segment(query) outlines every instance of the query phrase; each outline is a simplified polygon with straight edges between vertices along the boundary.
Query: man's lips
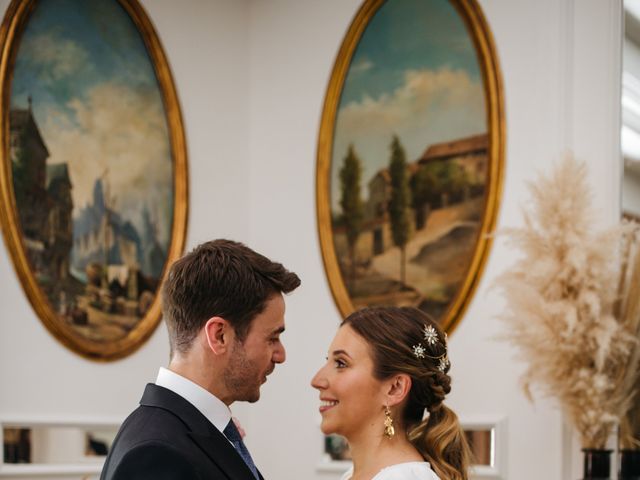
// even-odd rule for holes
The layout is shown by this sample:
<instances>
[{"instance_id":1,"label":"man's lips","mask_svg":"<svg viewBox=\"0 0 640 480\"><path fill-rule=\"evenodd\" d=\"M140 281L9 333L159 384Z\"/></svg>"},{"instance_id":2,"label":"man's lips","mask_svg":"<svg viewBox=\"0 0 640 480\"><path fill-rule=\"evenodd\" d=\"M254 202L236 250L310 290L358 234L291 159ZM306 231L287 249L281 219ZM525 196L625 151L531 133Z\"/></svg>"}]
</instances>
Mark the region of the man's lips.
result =
<instances>
[{"instance_id":1,"label":"man's lips","mask_svg":"<svg viewBox=\"0 0 640 480\"><path fill-rule=\"evenodd\" d=\"M263 378L263 382L261 383L265 383L267 381L267 377L275 370L275 364L273 367L268 370L265 374Z\"/></svg>"}]
</instances>

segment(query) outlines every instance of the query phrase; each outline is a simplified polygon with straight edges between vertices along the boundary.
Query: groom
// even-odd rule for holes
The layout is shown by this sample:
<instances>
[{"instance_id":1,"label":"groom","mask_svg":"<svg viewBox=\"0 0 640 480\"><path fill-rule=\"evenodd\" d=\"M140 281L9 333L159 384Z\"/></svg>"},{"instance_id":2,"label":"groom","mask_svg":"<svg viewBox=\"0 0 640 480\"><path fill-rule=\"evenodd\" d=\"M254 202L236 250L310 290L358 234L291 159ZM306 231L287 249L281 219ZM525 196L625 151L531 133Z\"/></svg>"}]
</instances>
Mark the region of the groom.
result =
<instances>
[{"instance_id":1,"label":"groom","mask_svg":"<svg viewBox=\"0 0 640 480\"><path fill-rule=\"evenodd\" d=\"M123 423L106 460L100 480L141 479L218 479L249 480L262 479L231 417L229 406L236 401L256 402L260 396L260 388L276 365L285 361L285 350L279 338L285 327L284 320L285 306L283 295L296 289L300 283L298 276L240 243L227 240L216 240L202 244L172 265L163 286L163 315L168 328L171 355L168 369L160 368L155 384L148 384L138 407Z\"/></svg>"}]
</instances>

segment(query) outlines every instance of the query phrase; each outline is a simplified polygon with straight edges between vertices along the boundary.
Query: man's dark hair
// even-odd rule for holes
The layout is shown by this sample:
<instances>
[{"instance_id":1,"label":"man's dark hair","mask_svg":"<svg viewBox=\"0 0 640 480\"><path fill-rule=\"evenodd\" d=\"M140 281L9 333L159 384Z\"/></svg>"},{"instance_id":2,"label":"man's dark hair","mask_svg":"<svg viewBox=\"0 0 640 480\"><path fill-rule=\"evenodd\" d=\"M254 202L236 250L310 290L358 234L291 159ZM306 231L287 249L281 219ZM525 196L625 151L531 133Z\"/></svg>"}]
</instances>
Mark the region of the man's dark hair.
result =
<instances>
[{"instance_id":1,"label":"man's dark hair","mask_svg":"<svg viewBox=\"0 0 640 480\"><path fill-rule=\"evenodd\" d=\"M173 264L168 273L162 289L163 313L168 329L172 356L176 352L185 353L190 347L194 338L209 319L218 316L229 321L240 341L244 341L249 330L253 318L264 310L266 302L277 293L287 294L300 286L300 279L296 274L285 269L282 264L272 261L241 243L223 239L219 239L201 244Z\"/></svg>"}]
</instances>

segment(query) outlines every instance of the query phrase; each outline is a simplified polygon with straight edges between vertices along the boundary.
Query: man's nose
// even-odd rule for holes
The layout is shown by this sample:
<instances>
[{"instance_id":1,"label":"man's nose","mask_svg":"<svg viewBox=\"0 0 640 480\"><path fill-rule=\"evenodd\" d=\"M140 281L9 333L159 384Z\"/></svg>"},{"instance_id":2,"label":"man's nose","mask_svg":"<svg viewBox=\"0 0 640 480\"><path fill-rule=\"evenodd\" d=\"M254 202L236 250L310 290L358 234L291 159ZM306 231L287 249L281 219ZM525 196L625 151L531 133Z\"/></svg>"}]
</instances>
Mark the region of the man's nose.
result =
<instances>
[{"instance_id":1,"label":"man's nose","mask_svg":"<svg viewBox=\"0 0 640 480\"><path fill-rule=\"evenodd\" d=\"M272 358L274 363L284 363L286 359L286 351L284 345L281 344L274 352Z\"/></svg>"}]
</instances>

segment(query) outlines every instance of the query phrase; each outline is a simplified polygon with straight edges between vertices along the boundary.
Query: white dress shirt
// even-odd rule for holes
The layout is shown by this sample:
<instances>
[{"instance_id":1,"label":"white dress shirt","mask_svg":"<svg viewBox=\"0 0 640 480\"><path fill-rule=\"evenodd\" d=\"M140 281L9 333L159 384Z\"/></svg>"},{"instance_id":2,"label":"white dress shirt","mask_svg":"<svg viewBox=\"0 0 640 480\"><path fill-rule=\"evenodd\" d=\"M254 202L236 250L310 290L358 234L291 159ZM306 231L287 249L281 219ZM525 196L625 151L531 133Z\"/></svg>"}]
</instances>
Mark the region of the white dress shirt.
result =
<instances>
[{"instance_id":1,"label":"white dress shirt","mask_svg":"<svg viewBox=\"0 0 640 480\"><path fill-rule=\"evenodd\" d=\"M189 402L199 411L221 432L223 432L231 418L231 411L227 405L207 390L188 379L164 367L160 367L156 381L156 385L169 389Z\"/></svg>"}]
</instances>

